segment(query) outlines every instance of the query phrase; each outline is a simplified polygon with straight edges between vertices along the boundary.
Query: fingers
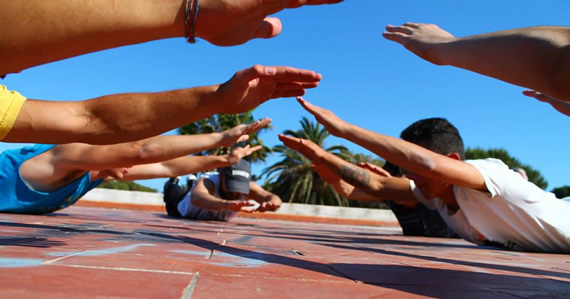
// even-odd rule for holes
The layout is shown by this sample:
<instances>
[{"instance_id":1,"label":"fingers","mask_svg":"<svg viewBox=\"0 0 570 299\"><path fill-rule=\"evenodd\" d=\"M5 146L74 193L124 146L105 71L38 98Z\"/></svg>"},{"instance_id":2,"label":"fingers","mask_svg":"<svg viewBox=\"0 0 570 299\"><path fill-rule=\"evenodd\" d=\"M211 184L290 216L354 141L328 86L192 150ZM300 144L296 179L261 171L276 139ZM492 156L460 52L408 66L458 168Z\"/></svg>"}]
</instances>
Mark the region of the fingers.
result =
<instances>
[{"instance_id":1,"label":"fingers","mask_svg":"<svg viewBox=\"0 0 570 299\"><path fill-rule=\"evenodd\" d=\"M268 118L263 118L252 123L247 126L244 131L244 134L253 133L251 132L256 132L266 127L271 123L272 119Z\"/></svg>"},{"instance_id":2,"label":"fingers","mask_svg":"<svg viewBox=\"0 0 570 299\"><path fill-rule=\"evenodd\" d=\"M300 7L304 5L313 5L334 4L342 2L345 0L292 0L288 2L287 7L288 8L296 8Z\"/></svg>"},{"instance_id":3,"label":"fingers","mask_svg":"<svg viewBox=\"0 0 570 299\"><path fill-rule=\"evenodd\" d=\"M257 146L249 148L247 152L247 156L254 152L262 149L264 147L261 145L257 145Z\"/></svg>"},{"instance_id":4,"label":"fingers","mask_svg":"<svg viewBox=\"0 0 570 299\"><path fill-rule=\"evenodd\" d=\"M550 102L550 97L549 97L545 95L540 92L533 90L526 90L522 93L526 96L535 98L538 100L544 102Z\"/></svg>"},{"instance_id":5,"label":"fingers","mask_svg":"<svg viewBox=\"0 0 570 299\"><path fill-rule=\"evenodd\" d=\"M316 116L322 113L324 109L314 105L310 103L303 98L301 97L297 97L297 101L301 104L302 107L310 113Z\"/></svg>"},{"instance_id":6,"label":"fingers","mask_svg":"<svg viewBox=\"0 0 570 299\"><path fill-rule=\"evenodd\" d=\"M272 98L280 98L295 97L302 96L306 93L304 89L300 90L298 90L281 92L277 92L273 94Z\"/></svg>"},{"instance_id":7,"label":"fingers","mask_svg":"<svg viewBox=\"0 0 570 299\"><path fill-rule=\"evenodd\" d=\"M271 18L266 18L260 23L258 28L256 32L254 34L254 38L263 38L265 39L274 37L278 35L282 30L282 25L281 21L277 18L269 17Z\"/></svg>"},{"instance_id":8,"label":"fingers","mask_svg":"<svg viewBox=\"0 0 570 299\"><path fill-rule=\"evenodd\" d=\"M304 90L307 88L313 88L317 87L319 82L290 82L286 83L281 83L277 85L277 90L271 98L286 97L295 97L304 95L306 91Z\"/></svg>"},{"instance_id":9,"label":"fingers","mask_svg":"<svg viewBox=\"0 0 570 299\"><path fill-rule=\"evenodd\" d=\"M402 26L398 27L396 26L388 25L385 27L386 31L382 33L383 37L389 40L394 41L398 43L403 44L407 39L412 32L411 27L407 26Z\"/></svg>"},{"instance_id":10,"label":"fingers","mask_svg":"<svg viewBox=\"0 0 570 299\"><path fill-rule=\"evenodd\" d=\"M317 82L322 79L322 75L318 74L313 71L290 67L276 66L270 66L254 65L254 66L236 73L235 78L241 80L247 81L248 82L258 78L272 77L278 81L285 82Z\"/></svg>"},{"instance_id":11,"label":"fingers","mask_svg":"<svg viewBox=\"0 0 570 299\"><path fill-rule=\"evenodd\" d=\"M408 35L412 34L413 33L413 29L418 27L415 27L407 26L404 24L403 26L399 26L387 25L385 28L387 32L394 33L402 33Z\"/></svg>"}]
</instances>

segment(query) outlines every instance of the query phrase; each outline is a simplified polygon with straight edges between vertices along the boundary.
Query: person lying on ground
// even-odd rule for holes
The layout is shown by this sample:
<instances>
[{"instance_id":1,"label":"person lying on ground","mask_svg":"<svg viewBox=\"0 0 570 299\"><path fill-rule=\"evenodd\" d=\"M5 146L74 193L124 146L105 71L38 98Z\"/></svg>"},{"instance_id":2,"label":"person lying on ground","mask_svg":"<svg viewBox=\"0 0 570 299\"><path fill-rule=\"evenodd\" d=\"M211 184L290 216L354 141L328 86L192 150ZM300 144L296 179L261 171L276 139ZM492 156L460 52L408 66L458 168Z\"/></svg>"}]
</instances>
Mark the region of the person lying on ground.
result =
<instances>
[{"instance_id":1,"label":"person lying on ground","mask_svg":"<svg viewBox=\"0 0 570 299\"><path fill-rule=\"evenodd\" d=\"M262 188L262 187L251 181L251 167L248 161L242 159L238 162L226 167L221 167L215 172L209 172L202 175L195 184L193 188L181 199L171 198L164 198L165 202L176 209L170 209L169 216L182 217L194 220L205 220L228 221L232 219L238 212L244 212L248 213L255 212L275 211L279 209L282 203L281 199L276 195Z\"/></svg>"},{"instance_id":2,"label":"person lying on ground","mask_svg":"<svg viewBox=\"0 0 570 299\"><path fill-rule=\"evenodd\" d=\"M459 215L485 239L491 244L509 249L544 252L570 253L570 222L566 219L570 211L570 204L541 189L509 168L500 160L491 158L464 161L463 142L457 129L445 119L439 118L426 119L415 122L403 131L400 139L373 132L345 122L330 111L311 104L299 97L298 102L310 113L332 134L355 143L407 170L406 175L410 180L410 186L417 198L427 205L437 209L449 226L459 233L457 228L460 222L453 218ZM358 184L368 194L382 191L383 184ZM477 239L467 239L477 244ZM357 184L362 180L354 180Z\"/></svg>"},{"instance_id":3,"label":"person lying on ground","mask_svg":"<svg viewBox=\"0 0 570 299\"><path fill-rule=\"evenodd\" d=\"M61 145L39 145L4 151L0 156L0 212L31 214L46 214L62 209L74 203L87 192L106 180L114 179L127 180L136 180L177 176L235 164L242 158L261 148L262 146L239 148L224 156L199 157L187 155L220 146L229 146L248 139L248 134L259 130L270 123L271 119L263 119L248 125L239 125L223 132L195 135L159 136L139 141L110 145L92 145L77 143Z\"/></svg>"},{"instance_id":4,"label":"person lying on ground","mask_svg":"<svg viewBox=\"0 0 570 299\"><path fill-rule=\"evenodd\" d=\"M248 111L271 99L303 95L306 89L317 87L322 76L312 71L286 67L275 67L256 65L250 68L237 72L231 79L223 84L153 93L130 93L109 95L89 100L72 102L62 102L38 100L28 100L16 92L10 92L0 84L0 140L6 142L19 142L57 144L76 142L95 144L112 144L143 139L163 133L197 120L221 113L235 114Z\"/></svg>"},{"instance_id":5,"label":"person lying on ground","mask_svg":"<svg viewBox=\"0 0 570 299\"><path fill-rule=\"evenodd\" d=\"M346 161L335 155L324 150L309 140L279 134L279 139L287 146L301 153L313 163L313 167L317 174L338 192L342 196L349 199L367 202L374 202L383 201L387 203L395 214L402 228L404 235L417 235L435 237L456 237L456 233L447 226L439 214L426 208L422 203L417 200L410 188L410 184L408 179L394 172L394 176L386 170L376 165L366 162L355 165ZM365 191L370 189L379 190L374 192ZM357 186L367 186L364 190ZM385 162L390 168L391 162Z\"/></svg>"},{"instance_id":6,"label":"person lying on ground","mask_svg":"<svg viewBox=\"0 0 570 299\"><path fill-rule=\"evenodd\" d=\"M457 37L433 24L409 23L398 26L387 25L383 36L387 39L401 44L407 49L422 58L437 65L449 65L459 67L517 85L535 90L563 102L570 102L570 53L568 49L570 45L570 27L552 26L540 26L508 30L463 37Z\"/></svg>"}]
</instances>

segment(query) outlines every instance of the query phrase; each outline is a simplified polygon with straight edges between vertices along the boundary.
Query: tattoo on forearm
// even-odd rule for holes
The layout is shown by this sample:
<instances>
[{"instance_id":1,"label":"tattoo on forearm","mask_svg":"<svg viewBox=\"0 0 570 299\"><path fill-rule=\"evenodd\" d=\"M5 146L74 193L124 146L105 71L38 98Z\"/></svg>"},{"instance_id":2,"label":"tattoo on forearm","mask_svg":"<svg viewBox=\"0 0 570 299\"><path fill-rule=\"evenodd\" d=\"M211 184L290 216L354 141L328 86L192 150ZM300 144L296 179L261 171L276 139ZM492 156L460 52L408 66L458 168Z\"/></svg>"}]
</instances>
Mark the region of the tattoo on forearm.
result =
<instances>
[{"instance_id":1,"label":"tattoo on forearm","mask_svg":"<svg viewBox=\"0 0 570 299\"><path fill-rule=\"evenodd\" d=\"M370 176L368 172L362 169L357 168L346 165L343 165L341 171L341 178L347 182L355 186L364 186L368 187L370 180Z\"/></svg>"}]
</instances>

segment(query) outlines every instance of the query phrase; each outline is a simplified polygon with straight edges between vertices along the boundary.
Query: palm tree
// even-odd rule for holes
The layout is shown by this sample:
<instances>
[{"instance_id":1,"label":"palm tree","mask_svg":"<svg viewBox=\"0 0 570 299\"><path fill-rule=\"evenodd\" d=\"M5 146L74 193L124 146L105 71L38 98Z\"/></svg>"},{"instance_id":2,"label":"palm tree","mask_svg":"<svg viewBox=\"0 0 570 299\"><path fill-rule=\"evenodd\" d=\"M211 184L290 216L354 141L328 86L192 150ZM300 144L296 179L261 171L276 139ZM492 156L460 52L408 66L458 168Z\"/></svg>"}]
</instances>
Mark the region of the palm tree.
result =
<instances>
[{"instance_id":1,"label":"palm tree","mask_svg":"<svg viewBox=\"0 0 570 299\"><path fill-rule=\"evenodd\" d=\"M252 110L245 113L237 114L219 114L194 122L179 128L178 130L180 135L204 134L224 131L240 124L246 124L255 121ZM240 146L248 145L252 146L263 145L262 149L253 153L247 159L253 162L265 161L271 149L263 144L263 141L258 136L259 132L250 134L250 139ZM218 147L195 154L198 155L219 155L228 153L228 148ZM262 129L260 132L269 128Z\"/></svg>"},{"instance_id":2,"label":"palm tree","mask_svg":"<svg viewBox=\"0 0 570 299\"><path fill-rule=\"evenodd\" d=\"M266 177L265 187L270 191L278 195L285 201L295 203L299 203L342 206L348 206L348 200L340 195L314 172L311 161L296 151L282 145L276 145L272 150L280 154L284 159L265 169L261 175ZM312 122L305 117L300 121L302 129L296 131L286 130L283 134L311 140L316 144L323 147L325 140L330 134L326 129L319 124ZM325 150L342 157L346 155L350 152L343 146L337 145L325 148Z\"/></svg>"}]
</instances>

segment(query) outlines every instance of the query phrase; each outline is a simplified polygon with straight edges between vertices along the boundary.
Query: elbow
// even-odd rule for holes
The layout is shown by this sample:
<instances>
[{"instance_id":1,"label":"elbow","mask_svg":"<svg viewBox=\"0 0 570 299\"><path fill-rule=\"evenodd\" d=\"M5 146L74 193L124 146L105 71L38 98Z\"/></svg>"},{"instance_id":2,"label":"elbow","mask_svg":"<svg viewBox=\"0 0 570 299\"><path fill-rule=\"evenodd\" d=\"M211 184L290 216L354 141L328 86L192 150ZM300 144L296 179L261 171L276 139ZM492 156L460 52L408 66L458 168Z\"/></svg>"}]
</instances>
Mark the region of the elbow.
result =
<instances>
[{"instance_id":1,"label":"elbow","mask_svg":"<svg viewBox=\"0 0 570 299\"><path fill-rule=\"evenodd\" d=\"M419 174L426 177L431 177L436 172L438 168L438 164L435 158L433 157L420 156L412 160L412 165L415 167L411 168L410 166L409 170L411 170L415 173Z\"/></svg>"},{"instance_id":2,"label":"elbow","mask_svg":"<svg viewBox=\"0 0 570 299\"><path fill-rule=\"evenodd\" d=\"M132 143L133 150L134 154L134 162L140 164L152 163L162 161L161 157L162 155L162 151L159 145L153 143L149 143L143 140L143 141L136 142Z\"/></svg>"}]
</instances>

